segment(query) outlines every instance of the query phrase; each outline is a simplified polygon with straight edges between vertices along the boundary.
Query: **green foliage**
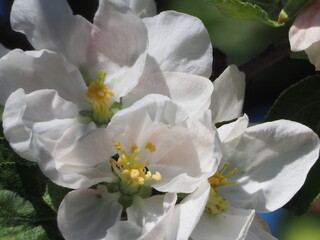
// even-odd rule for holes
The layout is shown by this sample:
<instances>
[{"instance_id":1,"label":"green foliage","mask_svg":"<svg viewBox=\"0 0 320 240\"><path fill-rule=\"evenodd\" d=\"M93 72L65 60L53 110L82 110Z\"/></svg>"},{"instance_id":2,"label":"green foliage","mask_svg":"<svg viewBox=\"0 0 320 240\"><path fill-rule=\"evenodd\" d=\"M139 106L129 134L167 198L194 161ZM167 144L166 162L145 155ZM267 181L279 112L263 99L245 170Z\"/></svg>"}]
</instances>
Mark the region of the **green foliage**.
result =
<instances>
[{"instance_id":1,"label":"green foliage","mask_svg":"<svg viewBox=\"0 0 320 240\"><path fill-rule=\"evenodd\" d=\"M244 19L257 20L274 27L281 26L281 24L278 24L277 19L278 15L282 8L282 3L278 0L250 0L246 1L234 0L204 0L207 2L213 4L225 14L231 17L238 19Z\"/></svg>"},{"instance_id":2,"label":"green foliage","mask_svg":"<svg viewBox=\"0 0 320 240\"><path fill-rule=\"evenodd\" d=\"M42 240L49 239L46 235L45 230L37 223L40 221L45 221L48 219L38 219L35 211L31 203L18 196L18 195L10 191L4 190L0 190L0 240L10 240L8 239L23 240L27 239L34 240Z\"/></svg>"},{"instance_id":3,"label":"green foliage","mask_svg":"<svg viewBox=\"0 0 320 240\"><path fill-rule=\"evenodd\" d=\"M287 119L299 122L311 128L315 132L320 136L320 118L319 120L320 112L320 76L313 76L305 79L294 85L288 89L281 95L279 97L267 115L264 121L271 121L279 119ZM320 162L319 159L309 172L307 179L304 185L286 206L286 208L298 215L304 214L309 209L310 205L320 192L319 178L320 174Z\"/></svg>"},{"instance_id":4,"label":"green foliage","mask_svg":"<svg viewBox=\"0 0 320 240\"><path fill-rule=\"evenodd\" d=\"M271 26L276 27L283 25L283 23L294 17L303 9L305 5L311 2L313 0L205 0L205 1L213 4L219 8L222 12L231 17L238 19L244 19L257 20Z\"/></svg>"},{"instance_id":5,"label":"green foliage","mask_svg":"<svg viewBox=\"0 0 320 240\"><path fill-rule=\"evenodd\" d=\"M56 213L43 199L47 186L48 179L42 174L37 164L33 162L20 158L11 148L7 140L3 136L1 127L0 129L1 133L0 138L0 218L0 240L9 239L52 239L57 240L62 238L57 227L56 218Z\"/></svg>"}]
</instances>

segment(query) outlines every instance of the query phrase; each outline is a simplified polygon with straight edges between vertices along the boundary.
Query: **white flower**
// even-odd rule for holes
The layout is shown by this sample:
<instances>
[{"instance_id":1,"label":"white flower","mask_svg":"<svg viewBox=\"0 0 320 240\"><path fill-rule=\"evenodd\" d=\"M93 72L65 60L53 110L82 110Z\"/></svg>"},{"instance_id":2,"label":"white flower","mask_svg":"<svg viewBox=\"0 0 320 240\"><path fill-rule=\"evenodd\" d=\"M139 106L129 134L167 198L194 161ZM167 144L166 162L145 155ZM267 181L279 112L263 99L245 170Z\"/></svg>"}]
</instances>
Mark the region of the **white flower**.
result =
<instances>
[{"instance_id":1,"label":"white flower","mask_svg":"<svg viewBox=\"0 0 320 240\"><path fill-rule=\"evenodd\" d=\"M139 81L158 82L155 93L160 93L166 95L187 108L194 115L193 105L205 110L209 106L212 87L208 79L193 74L209 76L211 72L211 64L212 60L210 39L202 23L197 19L188 15L169 11L150 18L141 19L128 7L127 2L133 7L139 7L139 1L125 2L121 0L113 1L101 0L93 25L80 16L74 16L66 1L32 0L16 0L12 8L11 21L14 29L25 33L31 43L38 51L24 52L20 50L13 50L0 60L0 104L7 103L3 117L5 134L14 150L26 159L36 160L32 152L31 141L34 136L41 134L52 148L56 148L62 138L66 139L64 147L76 142L83 135L99 126L106 126L116 111L127 107L150 92L147 85L139 86L139 95L134 92L128 95L136 86ZM189 97L193 97L194 103L190 104ZM176 85L184 87L178 90ZM169 18L170 23L166 23Z\"/></svg>"},{"instance_id":2,"label":"white flower","mask_svg":"<svg viewBox=\"0 0 320 240\"><path fill-rule=\"evenodd\" d=\"M289 31L289 38L291 49L293 52L305 51L307 54L311 63L315 65L316 70L320 70L320 60L319 56L320 54L320 29L319 25L320 21L320 0L315 0L301 11L298 16L295 20Z\"/></svg>"},{"instance_id":3,"label":"white flower","mask_svg":"<svg viewBox=\"0 0 320 240\"><path fill-rule=\"evenodd\" d=\"M111 170L109 158L117 154L126 156L128 153L132 158L136 156L146 162L138 170L143 172L145 167L149 169L152 175L159 171L161 175L161 182L153 182L151 186L159 191L172 192L191 192L199 186L199 179L205 179L215 172L220 158L220 142L215 130L211 127L210 111L207 111L200 116L190 118L187 111L164 96L158 95L149 95L130 107L116 113L109 124L108 128L94 130L84 136L78 141L66 148L60 147L59 144L64 145L69 140L68 136L60 141L57 147L52 148L41 135L36 137L32 144L37 144L36 153L39 165L43 172L52 180L59 185L71 188L88 187L103 181L109 182L115 178ZM135 148L141 150L135 153ZM124 162L129 161L123 158ZM115 147L116 143L120 145Z\"/></svg>"},{"instance_id":4,"label":"white flower","mask_svg":"<svg viewBox=\"0 0 320 240\"><path fill-rule=\"evenodd\" d=\"M75 190L66 195L60 206L58 213L58 222L59 228L65 238L70 240L75 239L105 239L110 240L133 239L145 240L149 239L166 240L183 240L188 239L204 208L209 194L208 188L203 184L194 192L177 204L177 195L173 193L168 193L164 195L156 195L146 199L136 196L133 200L132 206L125 210L127 220L120 221L123 209L117 201L116 194L105 193L106 191L102 186L96 190L91 189L79 190Z\"/></svg>"},{"instance_id":5,"label":"white flower","mask_svg":"<svg viewBox=\"0 0 320 240\"><path fill-rule=\"evenodd\" d=\"M192 235L192 240L199 240L212 238L217 239L253 239L260 234L272 239L273 237L266 233L255 223L251 225L256 212L268 212L273 211L281 207L290 200L303 184L309 171L319 156L320 142L318 136L310 129L302 124L286 120L280 120L256 125L248 128L248 119L246 115L230 123L221 126L218 130L222 145L222 158L217 172L207 180L211 185L211 191L206 208ZM220 98L226 111L225 118L222 109L214 104L219 104L218 97L214 95L211 107L214 112L218 110L218 114L212 113L220 121L229 120L241 114L244 88L244 84L237 81L244 81L244 76L234 67L230 67L216 83L214 91ZM227 102L238 101L242 102L228 108ZM229 88L224 88L223 81L227 81ZM228 78L224 78L228 72L233 72ZM231 84L241 85L238 89ZM222 99L225 95L227 100Z\"/></svg>"},{"instance_id":6,"label":"white flower","mask_svg":"<svg viewBox=\"0 0 320 240\"><path fill-rule=\"evenodd\" d=\"M211 192L206 209L193 234L193 239L207 239L198 235L206 229L205 235L214 236L218 239L244 239L249 228L255 212L268 212L273 211L281 207L290 200L303 184L310 169L318 158L320 146L319 138L312 130L301 124L292 121L282 120L260 124L247 128L248 120L246 116L232 123L224 125L218 129L223 149L223 155L218 172L207 180L211 183ZM216 225L209 229L208 225Z\"/></svg>"},{"instance_id":7,"label":"white flower","mask_svg":"<svg viewBox=\"0 0 320 240\"><path fill-rule=\"evenodd\" d=\"M187 112L165 96L159 95L148 95L130 107L116 113L109 124L110 128L94 130L82 138L72 148L62 151L47 151L46 145L41 145L41 136L35 138L40 169L52 180L59 185L71 188L82 188L69 193L60 207L58 218L60 229L67 239L76 239L79 235L83 234L79 229L86 225L93 226L88 228L88 235L99 234L99 237L90 237L90 239L100 239L109 227L110 239L126 239L129 235L131 240L145 234L156 234L148 232L154 231L160 234L170 234L170 239L186 239L182 236L189 235L199 219L208 199L209 191L208 183L202 184L205 180L215 172L220 158L220 143L215 130L211 127L210 111L205 112L202 116L190 118ZM189 193L196 191L180 203L179 207L175 205L177 199L175 193ZM128 208L126 212L128 217L127 221L119 222L122 209L121 205ZM150 197L152 189L162 192L171 194ZM82 189L98 184L97 190L91 189ZM110 151L117 157L110 159ZM170 231L163 231L166 226L170 226ZM169 220L174 223L174 227L169 224Z\"/></svg>"}]
</instances>

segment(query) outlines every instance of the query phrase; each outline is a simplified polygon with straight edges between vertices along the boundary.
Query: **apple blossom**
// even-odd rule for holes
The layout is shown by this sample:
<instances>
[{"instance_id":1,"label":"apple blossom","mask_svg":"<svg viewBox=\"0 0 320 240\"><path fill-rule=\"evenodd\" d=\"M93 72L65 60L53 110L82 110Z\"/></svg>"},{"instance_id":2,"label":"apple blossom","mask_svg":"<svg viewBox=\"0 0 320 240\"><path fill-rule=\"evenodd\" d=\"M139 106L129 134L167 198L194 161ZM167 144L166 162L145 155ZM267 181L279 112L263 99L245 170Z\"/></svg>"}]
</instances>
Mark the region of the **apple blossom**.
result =
<instances>
[{"instance_id":1,"label":"apple blossom","mask_svg":"<svg viewBox=\"0 0 320 240\"><path fill-rule=\"evenodd\" d=\"M6 105L3 117L5 134L14 150L26 159L35 160L31 147L31 140L36 134L40 134L53 144L58 143L62 133L68 134L70 144L74 143L83 135L97 127L105 127L116 112L127 107L149 93L158 93L166 95L188 108L191 114L195 114L194 105L204 110L209 106L212 87L208 79L193 74L210 76L212 57L210 39L202 23L198 19L185 14L169 11L150 18L141 19L130 8L127 3L138 9L139 1L105 0L101 1L92 24L80 16L74 16L66 1L61 0L55 1L16 0L12 8L11 17L12 26L15 30L25 33L32 45L39 50L23 52L17 49L12 51L0 60L0 103ZM157 91L150 92L146 86L139 85L139 97L135 94L128 95L140 81L158 83ZM39 102L45 111L38 111ZM189 96L193 98L194 103L190 104ZM194 26L193 30L188 29L190 25ZM184 87L178 90L177 84ZM170 23L165 24L169 18ZM19 88L24 89L13 92ZM50 89L56 91L44 91Z\"/></svg>"},{"instance_id":2,"label":"apple blossom","mask_svg":"<svg viewBox=\"0 0 320 240\"><path fill-rule=\"evenodd\" d=\"M48 150L48 144L39 137L34 139L35 148L41 170L53 181L62 186L78 189L68 194L60 207L58 217L59 225L62 232L69 239L74 239L82 233L78 228L88 223L88 234L100 234L92 239L100 239L101 235L105 234L107 229L112 239L119 235L123 239L124 232L130 236L145 234L168 233L172 239L185 239L175 236L184 236L190 234L197 222L206 204L209 193L208 183L204 186L203 182L217 170L217 166L220 159L220 142L215 131L211 125L210 110L206 111L202 116L189 118L188 112L167 97L160 95L148 95L134 104L130 107L116 113L109 123L110 128L93 130L78 141L70 149L57 148ZM163 216L184 229L182 231L174 227L167 233L161 230L169 220L161 220ZM176 207L175 205L177 198L176 193L190 193L194 191ZM126 211L128 219L117 224L120 218L122 208ZM151 196L152 189L165 193L173 193L159 196ZM97 189L83 189L97 184ZM147 216L155 214L157 221ZM188 220L184 220L182 216L188 216ZM97 223L90 218L95 216ZM152 228L156 233L149 233ZM201 204L196 204L198 198ZM186 224L191 227L184 227Z\"/></svg>"},{"instance_id":3,"label":"apple blossom","mask_svg":"<svg viewBox=\"0 0 320 240\"><path fill-rule=\"evenodd\" d=\"M218 127L219 137L222 143L222 159L219 165L218 171L207 180L210 184L210 195L204 212L191 236L193 240L218 239L259 239L262 235L264 239L275 239L255 220L255 212L268 212L273 211L281 207L290 200L303 184L309 171L319 156L320 142L318 136L310 129L302 124L286 120L280 120L272 122L259 124L248 128L248 119L246 115L241 117L244 93L244 74L238 71L235 66L229 66L215 82L211 105L213 121L217 123L238 118L237 120Z\"/></svg>"},{"instance_id":4,"label":"apple blossom","mask_svg":"<svg viewBox=\"0 0 320 240\"><path fill-rule=\"evenodd\" d=\"M295 20L289 31L289 38L291 49L293 52L305 51L307 54L311 63L315 65L316 70L320 70L320 60L319 56L320 50L320 29L319 25L320 21L320 0L315 0L310 4L302 10L302 11Z\"/></svg>"}]
</instances>

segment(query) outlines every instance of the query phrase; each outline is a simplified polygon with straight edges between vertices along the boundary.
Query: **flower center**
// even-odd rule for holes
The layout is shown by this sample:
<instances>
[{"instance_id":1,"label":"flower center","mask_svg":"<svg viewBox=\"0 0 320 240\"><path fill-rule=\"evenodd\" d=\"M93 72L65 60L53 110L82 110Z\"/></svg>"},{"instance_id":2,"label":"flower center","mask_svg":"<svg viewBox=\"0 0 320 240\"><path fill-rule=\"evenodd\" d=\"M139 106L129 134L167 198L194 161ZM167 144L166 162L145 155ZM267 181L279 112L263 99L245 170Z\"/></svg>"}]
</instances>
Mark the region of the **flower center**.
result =
<instances>
[{"instance_id":1,"label":"flower center","mask_svg":"<svg viewBox=\"0 0 320 240\"><path fill-rule=\"evenodd\" d=\"M99 71L98 74L98 79L94 81L92 81L88 87L86 94L86 97L88 101L92 104L93 110L91 117L94 122L99 125L106 124L108 124L114 114L110 105L112 99L114 95L113 91L106 85L104 83L107 73L103 71Z\"/></svg>"},{"instance_id":2,"label":"flower center","mask_svg":"<svg viewBox=\"0 0 320 240\"><path fill-rule=\"evenodd\" d=\"M136 144L132 144L129 152L127 152L125 148L117 141L114 145L117 151L119 156L118 160L111 159L111 164L114 171L120 179L124 182L129 186L137 186L145 184L145 182L149 180L160 181L161 179L161 174L158 172L153 173L146 168L146 162L141 160L141 158L139 154L140 150ZM156 147L153 143L149 142L145 145L145 149L152 153L156 151Z\"/></svg>"},{"instance_id":3,"label":"flower center","mask_svg":"<svg viewBox=\"0 0 320 240\"><path fill-rule=\"evenodd\" d=\"M238 172L238 169L236 168L231 171L225 175L224 174L229 167L230 167L230 163L226 163L221 171L214 174L212 177L208 178L208 182L210 183L211 187L210 192L209 199L206 206L206 210L210 213L215 215L227 210L228 210L229 206L229 205L228 201L219 195L218 194L218 188L224 186L235 184L235 182L228 182L228 177L230 177L234 175L234 174Z\"/></svg>"}]
</instances>

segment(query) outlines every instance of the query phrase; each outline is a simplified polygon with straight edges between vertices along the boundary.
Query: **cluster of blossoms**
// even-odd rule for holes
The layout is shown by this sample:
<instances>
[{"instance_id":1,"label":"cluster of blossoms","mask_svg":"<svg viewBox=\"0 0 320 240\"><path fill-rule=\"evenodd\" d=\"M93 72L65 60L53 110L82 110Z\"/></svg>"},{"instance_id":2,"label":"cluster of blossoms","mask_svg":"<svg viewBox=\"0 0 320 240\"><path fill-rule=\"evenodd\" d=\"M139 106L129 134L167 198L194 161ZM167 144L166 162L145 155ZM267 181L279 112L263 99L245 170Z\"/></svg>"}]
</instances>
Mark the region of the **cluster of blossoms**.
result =
<instances>
[{"instance_id":1,"label":"cluster of blossoms","mask_svg":"<svg viewBox=\"0 0 320 240\"><path fill-rule=\"evenodd\" d=\"M92 24L82 17L73 15L65 0L15 0L11 11L11 22L14 29L25 34L35 50L24 52L18 49L11 51L0 48L0 103L4 105L3 122L4 133L12 148L22 157L31 161L36 161L44 174L55 183L74 190L67 194L60 205L57 218L60 231L66 239L169 239L194 240L217 239L273 239L264 223L255 213L274 211L288 202L304 183L307 173L318 158L320 144L317 135L309 128L296 122L281 120L248 127L248 117L242 114L245 83L245 76L234 66L229 66L213 84L208 78L211 74L212 58L212 49L208 33L199 19L182 13L167 11L156 15L154 2L149 0L101 0ZM216 129L214 124L234 120Z\"/></svg>"}]
</instances>

